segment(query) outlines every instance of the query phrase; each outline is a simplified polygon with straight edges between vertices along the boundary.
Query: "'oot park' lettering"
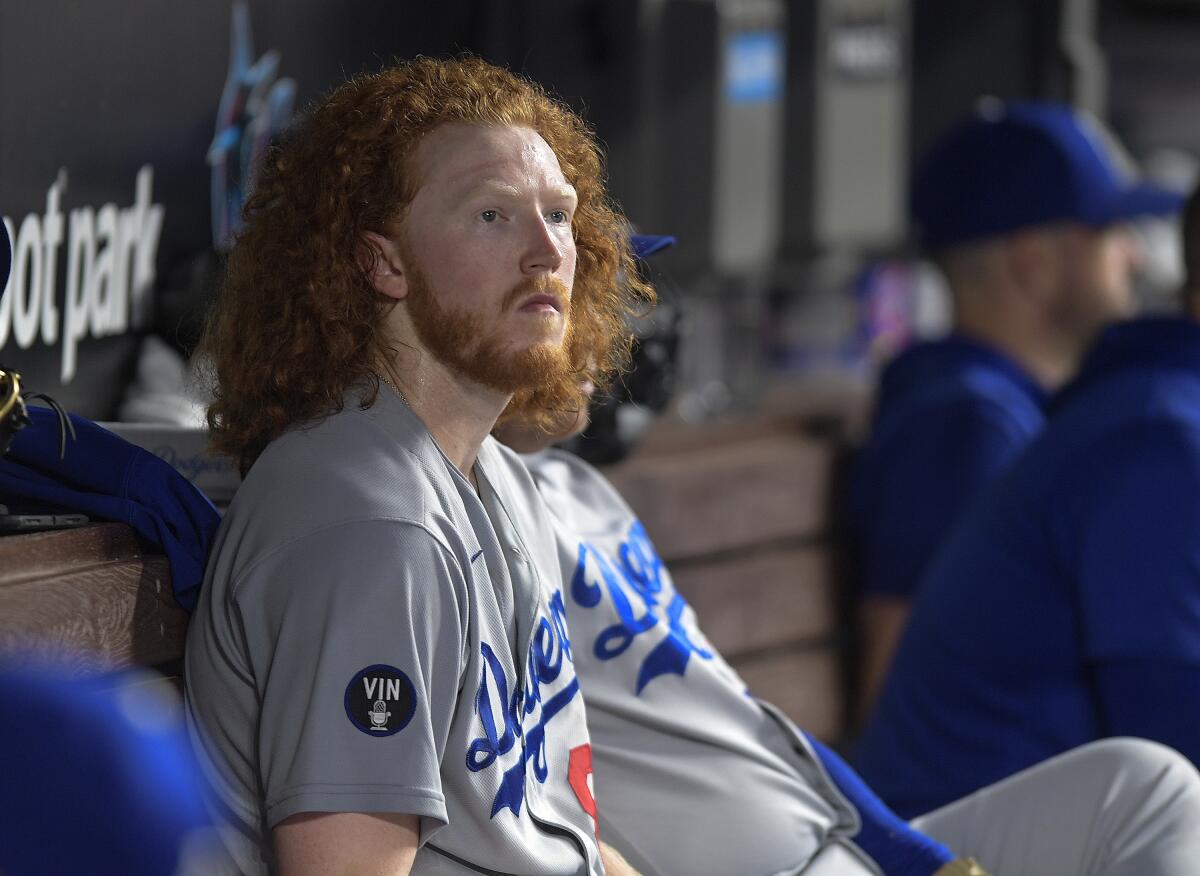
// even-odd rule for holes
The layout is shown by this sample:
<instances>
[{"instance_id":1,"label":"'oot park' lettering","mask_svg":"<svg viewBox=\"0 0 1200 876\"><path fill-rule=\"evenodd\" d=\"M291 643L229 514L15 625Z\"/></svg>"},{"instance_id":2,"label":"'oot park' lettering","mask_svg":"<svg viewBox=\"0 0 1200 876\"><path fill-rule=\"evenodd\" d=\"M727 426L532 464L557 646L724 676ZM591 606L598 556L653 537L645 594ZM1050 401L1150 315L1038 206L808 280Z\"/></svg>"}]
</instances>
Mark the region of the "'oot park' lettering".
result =
<instances>
[{"instance_id":1,"label":"'oot park' lettering","mask_svg":"<svg viewBox=\"0 0 1200 876\"><path fill-rule=\"evenodd\" d=\"M11 337L19 349L28 349L39 338L48 347L62 341L61 381L67 384L77 370L77 345L86 336L97 338L121 334L147 324L164 212L163 206L152 202L153 168L146 164L136 174L134 204L121 209L114 204L73 209L65 217L61 205L68 179L65 168L47 190L45 213L26 215L18 228L10 217L3 217L4 229L13 245L12 271L0 299L0 351ZM60 314L57 279L65 229L65 285Z\"/></svg>"}]
</instances>

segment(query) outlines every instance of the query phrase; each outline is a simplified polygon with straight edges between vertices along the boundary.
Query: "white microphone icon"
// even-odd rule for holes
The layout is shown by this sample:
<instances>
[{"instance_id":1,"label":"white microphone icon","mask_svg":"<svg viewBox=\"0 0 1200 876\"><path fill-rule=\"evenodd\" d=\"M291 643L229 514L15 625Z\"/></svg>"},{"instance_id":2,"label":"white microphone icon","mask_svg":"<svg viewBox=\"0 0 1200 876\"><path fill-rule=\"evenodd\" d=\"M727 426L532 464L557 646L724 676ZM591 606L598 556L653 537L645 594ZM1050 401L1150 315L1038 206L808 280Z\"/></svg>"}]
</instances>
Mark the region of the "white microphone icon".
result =
<instances>
[{"instance_id":1,"label":"white microphone icon","mask_svg":"<svg viewBox=\"0 0 1200 876\"><path fill-rule=\"evenodd\" d=\"M391 713L386 708L386 703L382 700L376 700L370 713L370 717L373 730L385 730L387 722Z\"/></svg>"}]
</instances>

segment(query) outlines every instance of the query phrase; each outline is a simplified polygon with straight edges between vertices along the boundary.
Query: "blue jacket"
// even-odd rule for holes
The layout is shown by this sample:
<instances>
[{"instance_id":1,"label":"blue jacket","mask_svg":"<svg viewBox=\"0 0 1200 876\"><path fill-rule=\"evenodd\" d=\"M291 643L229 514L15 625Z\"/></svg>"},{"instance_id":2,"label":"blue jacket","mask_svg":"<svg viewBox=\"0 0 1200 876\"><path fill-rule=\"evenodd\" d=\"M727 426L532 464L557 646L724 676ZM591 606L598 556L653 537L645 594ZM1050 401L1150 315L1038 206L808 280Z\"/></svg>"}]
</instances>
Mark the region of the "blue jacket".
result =
<instances>
[{"instance_id":1,"label":"blue jacket","mask_svg":"<svg viewBox=\"0 0 1200 876\"><path fill-rule=\"evenodd\" d=\"M1200 325L1186 320L1154 318L1108 329L1085 362L1079 378L1056 399L1049 428L975 505L929 569L876 712L860 742L855 764L875 790L904 816L932 809L1067 749L1109 735L1136 735L1163 741L1200 761L1200 534Z\"/></svg>"},{"instance_id":2,"label":"blue jacket","mask_svg":"<svg viewBox=\"0 0 1200 876\"><path fill-rule=\"evenodd\" d=\"M860 587L864 592L911 597L925 569L953 523L982 488L1001 472L1043 427L1046 393L1020 367L1001 353L965 337L953 336L940 341L918 344L897 357L882 374L872 433L856 460L848 510Z\"/></svg>"},{"instance_id":3,"label":"blue jacket","mask_svg":"<svg viewBox=\"0 0 1200 876\"><path fill-rule=\"evenodd\" d=\"M87 513L92 519L128 523L142 538L160 547L168 557L176 600L190 612L202 580L209 547L221 520L212 503L169 464L88 420L72 415L76 439L67 438L65 455L60 459L60 420L49 408L29 407L31 424L17 434L8 454L0 459L0 503Z\"/></svg>"}]
</instances>

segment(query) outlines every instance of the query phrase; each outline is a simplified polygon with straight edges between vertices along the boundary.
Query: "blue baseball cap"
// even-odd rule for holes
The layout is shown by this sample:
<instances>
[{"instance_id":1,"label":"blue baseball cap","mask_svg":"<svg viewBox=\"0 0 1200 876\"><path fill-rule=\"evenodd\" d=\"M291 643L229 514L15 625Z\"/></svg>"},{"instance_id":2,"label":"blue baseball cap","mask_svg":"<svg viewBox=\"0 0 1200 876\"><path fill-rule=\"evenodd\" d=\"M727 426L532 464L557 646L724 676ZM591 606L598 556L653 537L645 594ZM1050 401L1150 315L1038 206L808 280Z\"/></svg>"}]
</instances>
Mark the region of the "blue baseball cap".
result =
<instances>
[{"instance_id":1,"label":"blue baseball cap","mask_svg":"<svg viewBox=\"0 0 1200 876\"><path fill-rule=\"evenodd\" d=\"M1113 135L1090 115L1061 104L1046 102L1014 102L986 101L973 114L946 134L919 163L912 181L910 208L921 246L930 252L1047 223L1070 220L1097 227L1142 216L1171 214L1183 208L1184 194L1142 182Z\"/></svg>"},{"instance_id":2,"label":"blue baseball cap","mask_svg":"<svg viewBox=\"0 0 1200 876\"><path fill-rule=\"evenodd\" d=\"M675 236L661 235L631 234L630 239L631 249L637 258L646 258L677 243Z\"/></svg>"}]
</instances>

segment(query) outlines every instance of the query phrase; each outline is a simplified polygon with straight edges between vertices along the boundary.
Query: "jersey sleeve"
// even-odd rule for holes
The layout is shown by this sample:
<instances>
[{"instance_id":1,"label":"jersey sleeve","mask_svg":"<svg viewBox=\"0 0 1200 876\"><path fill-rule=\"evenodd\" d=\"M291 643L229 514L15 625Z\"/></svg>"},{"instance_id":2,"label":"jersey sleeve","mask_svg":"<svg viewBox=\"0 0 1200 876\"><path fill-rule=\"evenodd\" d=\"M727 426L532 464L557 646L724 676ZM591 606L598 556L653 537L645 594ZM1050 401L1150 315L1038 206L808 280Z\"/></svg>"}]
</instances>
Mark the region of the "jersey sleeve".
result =
<instances>
[{"instance_id":1,"label":"jersey sleeve","mask_svg":"<svg viewBox=\"0 0 1200 876\"><path fill-rule=\"evenodd\" d=\"M1080 532L1077 590L1080 606L1085 656L1096 664L1115 660L1153 658L1200 664L1200 449L1194 437L1180 429L1160 426L1146 425L1115 437L1095 459L1095 483Z\"/></svg>"},{"instance_id":2,"label":"jersey sleeve","mask_svg":"<svg viewBox=\"0 0 1200 876\"><path fill-rule=\"evenodd\" d=\"M310 811L400 813L422 816L422 840L448 820L439 772L463 674L467 602L464 575L452 555L432 534L417 526L383 519L332 525L286 545L252 568L235 593L259 698L258 761L268 828L297 813Z\"/></svg>"},{"instance_id":3,"label":"jersey sleeve","mask_svg":"<svg viewBox=\"0 0 1200 876\"><path fill-rule=\"evenodd\" d=\"M867 594L913 598L923 574L954 523L978 493L1010 463L1029 438L1005 413L985 405L963 403L936 418L916 419L874 448L868 447L856 469L853 487L851 527L858 546L861 590Z\"/></svg>"}]
</instances>

